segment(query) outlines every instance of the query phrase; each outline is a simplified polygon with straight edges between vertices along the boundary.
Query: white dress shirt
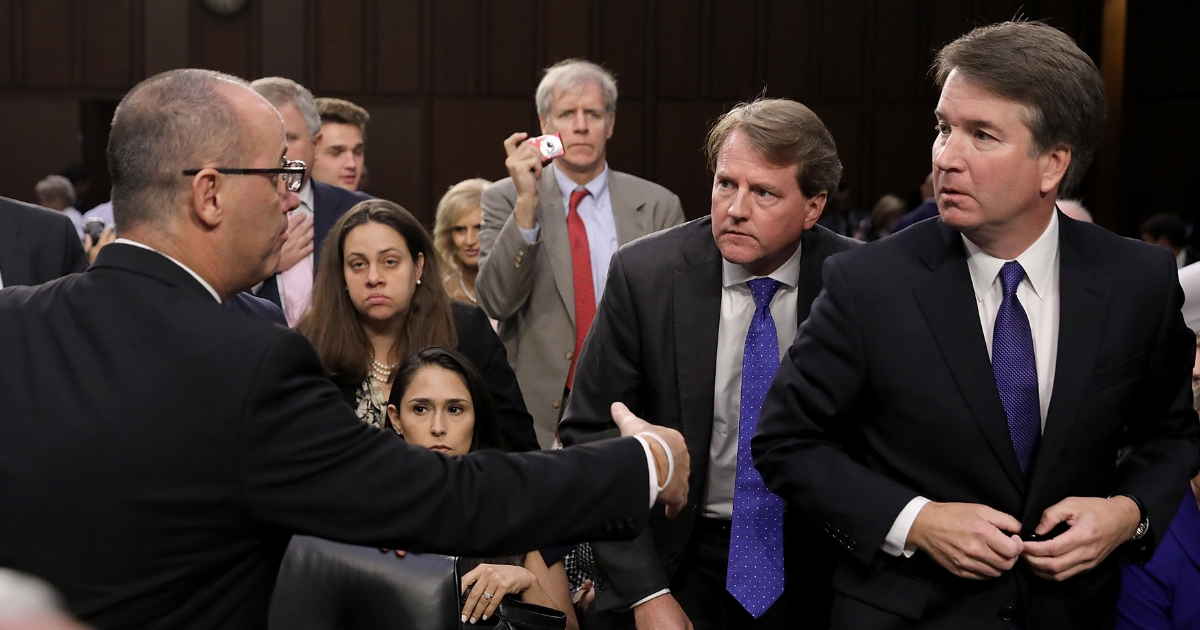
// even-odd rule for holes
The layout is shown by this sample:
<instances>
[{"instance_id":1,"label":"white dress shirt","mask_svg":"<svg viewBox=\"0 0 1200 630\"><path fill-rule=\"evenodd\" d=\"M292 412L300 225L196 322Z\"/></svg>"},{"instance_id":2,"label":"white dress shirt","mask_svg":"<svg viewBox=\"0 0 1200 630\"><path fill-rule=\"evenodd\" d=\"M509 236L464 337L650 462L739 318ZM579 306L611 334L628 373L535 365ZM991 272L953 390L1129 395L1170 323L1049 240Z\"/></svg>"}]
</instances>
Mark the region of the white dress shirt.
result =
<instances>
[{"instance_id":1,"label":"white dress shirt","mask_svg":"<svg viewBox=\"0 0 1200 630\"><path fill-rule=\"evenodd\" d=\"M618 238L609 192L609 169L606 163L604 170L595 178L581 187L552 164L545 167L554 173L562 198L562 206L566 217L570 212L570 194L578 188L585 188L591 193L580 201L577 210L584 224L587 233L595 296L595 304L599 304L606 281L608 268L613 255L619 247ZM535 242L540 232L540 225L536 223L533 228L528 230L518 227L525 241L531 244Z\"/></svg>"},{"instance_id":2,"label":"white dress shirt","mask_svg":"<svg viewBox=\"0 0 1200 630\"><path fill-rule=\"evenodd\" d=\"M1027 274L1017 289L1016 296L1026 313L1030 324L1038 380L1041 423L1044 429L1051 398L1056 365L1060 307L1059 221L1055 211L1046 229L1038 239L1016 258ZM1007 261L990 256L963 236L968 256L967 263L976 299L980 323L990 359L996 317L1003 298L1003 284L999 277L1000 269ZM914 550L905 548L908 533L919 511L929 500L924 497L915 497L901 512L886 536L882 551L894 556L911 556Z\"/></svg>"},{"instance_id":3,"label":"white dress shirt","mask_svg":"<svg viewBox=\"0 0 1200 630\"><path fill-rule=\"evenodd\" d=\"M722 260L722 295L716 354L712 438L710 444L706 499L700 513L706 517L728 519L732 517L739 430L742 369L746 337L756 308L755 300L746 282L758 278L739 265ZM781 359L790 346L796 333L797 293L801 248L797 247L796 252L782 265L768 276L782 283L771 302L770 309L775 325Z\"/></svg>"}]
</instances>

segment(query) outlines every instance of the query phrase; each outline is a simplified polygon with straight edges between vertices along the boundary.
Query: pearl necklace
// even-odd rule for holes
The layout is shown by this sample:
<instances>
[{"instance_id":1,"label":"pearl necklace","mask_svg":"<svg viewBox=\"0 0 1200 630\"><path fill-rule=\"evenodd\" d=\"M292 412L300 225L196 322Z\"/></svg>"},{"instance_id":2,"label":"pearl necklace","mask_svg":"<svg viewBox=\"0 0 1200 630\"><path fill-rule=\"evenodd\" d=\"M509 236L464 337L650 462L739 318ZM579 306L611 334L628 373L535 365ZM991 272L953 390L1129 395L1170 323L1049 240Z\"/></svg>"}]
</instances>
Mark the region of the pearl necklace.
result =
<instances>
[{"instance_id":1,"label":"pearl necklace","mask_svg":"<svg viewBox=\"0 0 1200 630\"><path fill-rule=\"evenodd\" d=\"M464 293L472 303L477 303L477 299L467 288L464 281L461 271L458 278L458 281L461 288Z\"/></svg>"},{"instance_id":2,"label":"pearl necklace","mask_svg":"<svg viewBox=\"0 0 1200 630\"><path fill-rule=\"evenodd\" d=\"M372 375L378 382L388 382L397 366L398 365L393 365L389 366L379 362L372 357L371 364L371 369Z\"/></svg>"}]
</instances>

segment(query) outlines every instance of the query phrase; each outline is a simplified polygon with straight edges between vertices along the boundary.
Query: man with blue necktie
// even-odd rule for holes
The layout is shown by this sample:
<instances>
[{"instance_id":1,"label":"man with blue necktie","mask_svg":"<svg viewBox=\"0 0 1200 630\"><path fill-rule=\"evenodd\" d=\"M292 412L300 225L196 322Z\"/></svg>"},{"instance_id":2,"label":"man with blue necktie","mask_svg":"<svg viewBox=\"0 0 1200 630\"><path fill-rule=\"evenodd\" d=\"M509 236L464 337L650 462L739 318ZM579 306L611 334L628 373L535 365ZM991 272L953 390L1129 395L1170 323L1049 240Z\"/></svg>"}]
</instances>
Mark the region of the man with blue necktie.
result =
<instances>
[{"instance_id":1,"label":"man with blue necktie","mask_svg":"<svg viewBox=\"0 0 1200 630\"><path fill-rule=\"evenodd\" d=\"M713 178L711 215L639 240L620 249L613 259L600 305L577 366L575 381L559 431L565 445L611 434L609 406L619 400L647 421L682 431L693 461L689 503L674 521L654 513L649 529L631 543L593 544L602 584L596 600L602 622L609 627L672 628L825 628L828 623L833 548L798 514L786 510L782 499L768 491L753 464L749 448L763 400L784 352L822 286L820 271L825 258L856 244L816 225L830 191L836 190L842 169L833 138L818 117L802 104L782 99L765 99L737 106L719 120L709 134L706 150Z\"/></svg>"},{"instance_id":2,"label":"man with blue necktie","mask_svg":"<svg viewBox=\"0 0 1200 630\"><path fill-rule=\"evenodd\" d=\"M1009 22L976 29L943 48L933 66L941 89L931 160L940 219L922 222L884 240L829 259L824 270L825 290L789 349L764 403L752 451L767 485L820 526L843 551L834 575L833 628L861 630L902 628L1111 629L1118 586L1117 556L1144 560L1161 539L1200 460L1189 378L1195 340L1179 314L1183 299L1172 255L1057 212L1057 192L1078 185L1100 141L1105 113L1104 84L1093 62L1068 36L1042 23Z\"/></svg>"}]
</instances>

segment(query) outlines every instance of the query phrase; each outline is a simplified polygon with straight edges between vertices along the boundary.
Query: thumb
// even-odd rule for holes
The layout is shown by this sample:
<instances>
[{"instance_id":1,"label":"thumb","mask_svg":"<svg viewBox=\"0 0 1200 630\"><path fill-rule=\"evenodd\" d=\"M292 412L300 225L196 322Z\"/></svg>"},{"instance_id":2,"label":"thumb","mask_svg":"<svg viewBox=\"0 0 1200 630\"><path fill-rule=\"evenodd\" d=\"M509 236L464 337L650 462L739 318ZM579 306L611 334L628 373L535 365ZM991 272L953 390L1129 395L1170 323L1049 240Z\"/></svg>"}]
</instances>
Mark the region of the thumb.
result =
<instances>
[{"instance_id":1,"label":"thumb","mask_svg":"<svg viewBox=\"0 0 1200 630\"><path fill-rule=\"evenodd\" d=\"M1034 532L1040 535L1050 531L1059 523L1068 520L1072 515L1072 510L1061 501L1049 507L1044 511L1038 524Z\"/></svg>"},{"instance_id":2,"label":"thumb","mask_svg":"<svg viewBox=\"0 0 1200 630\"><path fill-rule=\"evenodd\" d=\"M626 437L631 436L644 431L648 429L650 425L635 415L622 402L614 402L610 408L613 421L619 429L622 436Z\"/></svg>"}]
</instances>

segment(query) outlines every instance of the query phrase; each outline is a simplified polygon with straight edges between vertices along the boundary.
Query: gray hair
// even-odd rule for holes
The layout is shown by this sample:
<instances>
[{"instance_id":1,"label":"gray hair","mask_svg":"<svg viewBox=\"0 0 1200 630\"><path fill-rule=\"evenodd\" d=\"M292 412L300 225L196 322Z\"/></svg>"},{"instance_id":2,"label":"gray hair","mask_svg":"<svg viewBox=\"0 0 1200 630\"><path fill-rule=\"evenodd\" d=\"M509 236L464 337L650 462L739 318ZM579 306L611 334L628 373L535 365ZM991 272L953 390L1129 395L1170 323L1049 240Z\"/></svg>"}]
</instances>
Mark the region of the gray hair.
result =
<instances>
[{"instance_id":1,"label":"gray hair","mask_svg":"<svg viewBox=\"0 0 1200 630\"><path fill-rule=\"evenodd\" d=\"M115 111L107 152L109 168L111 174L114 221L122 231L139 224L162 225L169 213L175 211L180 196L188 188L188 180L180 171L210 163L237 165L249 151L249 139L239 112L223 91L232 85L247 85L242 79L215 71L199 69L178 69L159 74L139 83L122 100Z\"/></svg>"},{"instance_id":2,"label":"gray hair","mask_svg":"<svg viewBox=\"0 0 1200 630\"><path fill-rule=\"evenodd\" d=\"M546 69L545 74L536 91L535 100L538 115L543 118L548 118L551 109L554 93L565 91L589 82L596 84L603 96L606 111L610 116L616 112L618 96L616 80L612 73L597 64L582 59L568 59L557 63Z\"/></svg>"},{"instance_id":3,"label":"gray hair","mask_svg":"<svg viewBox=\"0 0 1200 630\"><path fill-rule=\"evenodd\" d=\"M937 55L933 68L938 86L944 85L949 74L956 68L966 81L998 96L1024 105L1021 118L1032 133L1031 156L1044 155L1063 145L1071 149L1071 160L1059 186L1059 195L1069 195L1080 182L1092 159L1101 139L1106 113L1104 86L1102 78L1093 61L1064 33L1041 22L1006 22L977 28L944 47Z\"/></svg>"},{"instance_id":4,"label":"gray hair","mask_svg":"<svg viewBox=\"0 0 1200 630\"><path fill-rule=\"evenodd\" d=\"M288 104L294 105L300 113L309 132L310 139L314 139L321 130L321 119L312 94L308 89L293 80L282 77L268 77L255 80L249 84L250 88L259 93L275 107L279 109Z\"/></svg>"},{"instance_id":5,"label":"gray hair","mask_svg":"<svg viewBox=\"0 0 1200 630\"><path fill-rule=\"evenodd\" d=\"M64 203L65 206L74 206L76 199L75 190L73 185L66 177L59 175L49 175L38 182L35 186L35 192L40 203L44 204L45 200L56 199Z\"/></svg>"}]
</instances>

